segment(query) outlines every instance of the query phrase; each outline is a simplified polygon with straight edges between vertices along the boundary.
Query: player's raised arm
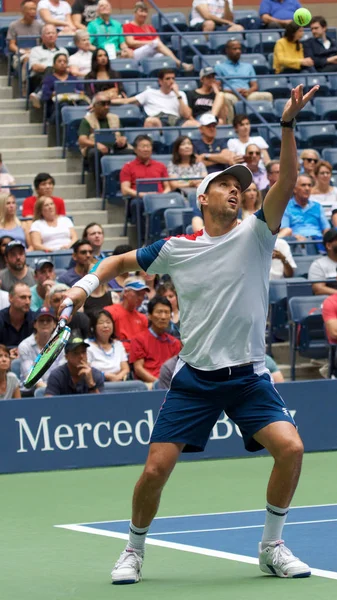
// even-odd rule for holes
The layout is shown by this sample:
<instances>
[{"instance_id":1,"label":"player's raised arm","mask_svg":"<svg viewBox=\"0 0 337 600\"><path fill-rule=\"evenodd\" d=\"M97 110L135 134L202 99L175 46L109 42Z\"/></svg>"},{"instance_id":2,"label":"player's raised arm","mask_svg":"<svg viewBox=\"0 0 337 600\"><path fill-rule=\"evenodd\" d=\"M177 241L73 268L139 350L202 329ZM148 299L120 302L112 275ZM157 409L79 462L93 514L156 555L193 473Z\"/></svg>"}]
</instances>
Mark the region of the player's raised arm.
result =
<instances>
[{"instance_id":1,"label":"player's raised arm","mask_svg":"<svg viewBox=\"0 0 337 600\"><path fill-rule=\"evenodd\" d=\"M75 286L68 290L60 307L60 311L65 307L65 298L70 298L74 305L74 312L76 312L84 303L87 298L101 283L105 283L119 275L128 272L140 269L136 256L136 250L116 256L112 256L104 259L95 265L88 275L85 276L75 284Z\"/></svg>"},{"instance_id":2,"label":"player's raised arm","mask_svg":"<svg viewBox=\"0 0 337 600\"><path fill-rule=\"evenodd\" d=\"M265 218L268 226L271 231L277 231L280 225L283 214L289 201L292 196L297 177L297 153L296 142L294 134L295 119L297 115L301 110L312 98L319 88L316 84L307 94L303 95L303 84L302 84L291 90L291 97L285 105L281 120L282 131L282 135L280 159L280 174L278 182L273 185L271 189L267 194L263 206Z\"/></svg>"}]
</instances>

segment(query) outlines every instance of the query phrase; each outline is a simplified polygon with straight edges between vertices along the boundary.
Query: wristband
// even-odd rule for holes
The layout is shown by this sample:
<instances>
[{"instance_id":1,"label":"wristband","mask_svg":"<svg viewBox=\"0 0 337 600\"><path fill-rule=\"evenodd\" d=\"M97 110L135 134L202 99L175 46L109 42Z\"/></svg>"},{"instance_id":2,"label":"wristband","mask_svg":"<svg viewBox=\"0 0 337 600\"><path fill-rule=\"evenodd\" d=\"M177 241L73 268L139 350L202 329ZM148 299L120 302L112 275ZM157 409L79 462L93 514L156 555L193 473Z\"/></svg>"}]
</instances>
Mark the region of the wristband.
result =
<instances>
[{"instance_id":1,"label":"wristband","mask_svg":"<svg viewBox=\"0 0 337 600\"><path fill-rule=\"evenodd\" d=\"M72 286L73 287L79 287L85 291L88 297L89 296L90 296L93 291L97 289L98 286L99 288L100 282L99 278L95 275L91 273L86 275Z\"/></svg>"}]
</instances>

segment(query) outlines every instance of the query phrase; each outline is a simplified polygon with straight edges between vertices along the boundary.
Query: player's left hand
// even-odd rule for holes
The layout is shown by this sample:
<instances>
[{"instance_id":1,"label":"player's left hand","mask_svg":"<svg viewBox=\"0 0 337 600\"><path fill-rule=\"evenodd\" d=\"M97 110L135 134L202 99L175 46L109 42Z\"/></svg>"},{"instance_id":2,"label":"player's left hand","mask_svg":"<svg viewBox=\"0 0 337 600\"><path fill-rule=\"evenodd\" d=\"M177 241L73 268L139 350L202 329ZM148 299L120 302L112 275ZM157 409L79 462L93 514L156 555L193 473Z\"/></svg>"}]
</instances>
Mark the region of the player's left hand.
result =
<instances>
[{"instance_id":1,"label":"player's left hand","mask_svg":"<svg viewBox=\"0 0 337 600\"><path fill-rule=\"evenodd\" d=\"M312 99L314 95L318 90L320 86L318 85L313 86L304 96L303 92L303 84L301 84L291 90L291 97L287 102L284 108L282 116L282 120L289 122L290 121L297 116L297 115L306 104Z\"/></svg>"}]
</instances>

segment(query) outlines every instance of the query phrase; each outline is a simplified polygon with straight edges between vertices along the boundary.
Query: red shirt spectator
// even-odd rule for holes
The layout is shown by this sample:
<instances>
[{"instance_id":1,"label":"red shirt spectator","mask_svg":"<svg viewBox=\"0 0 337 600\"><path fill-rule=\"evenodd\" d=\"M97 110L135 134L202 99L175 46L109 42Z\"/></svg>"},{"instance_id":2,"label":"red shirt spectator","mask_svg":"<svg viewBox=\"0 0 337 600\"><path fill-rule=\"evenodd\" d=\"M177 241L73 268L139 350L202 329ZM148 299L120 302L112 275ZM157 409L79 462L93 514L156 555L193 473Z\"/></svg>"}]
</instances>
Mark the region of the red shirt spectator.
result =
<instances>
[{"instance_id":1,"label":"red shirt spectator","mask_svg":"<svg viewBox=\"0 0 337 600\"><path fill-rule=\"evenodd\" d=\"M157 31L152 25L146 24L141 26L134 23L125 23L123 26L123 31L124 35L132 35L136 40L141 41L152 41L156 38L153 36L148 36L144 35L146 33L157 33ZM137 35L138 34L143 34L143 35Z\"/></svg>"},{"instance_id":2,"label":"red shirt spectator","mask_svg":"<svg viewBox=\"0 0 337 600\"><path fill-rule=\"evenodd\" d=\"M337 294L332 294L325 299L323 303L322 310L322 314L328 338L329 342L332 344L337 344Z\"/></svg>"},{"instance_id":3,"label":"red shirt spectator","mask_svg":"<svg viewBox=\"0 0 337 600\"><path fill-rule=\"evenodd\" d=\"M58 215L66 215L66 211L64 201L62 198L57 197L53 196L53 193L55 185L55 180L51 174L47 173L40 173L36 175L34 182L34 187L36 195L25 198L22 208L22 217L33 217L36 200L44 196L51 198L54 202L56 207L56 211Z\"/></svg>"},{"instance_id":4,"label":"red shirt spectator","mask_svg":"<svg viewBox=\"0 0 337 600\"><path fill-rule=\"evenodd\" d=\"M31 217L34 213L34 207L38 196L31 196L24 199L22 210L22 217ZM59 215L66 215L64 200L62 198L51 196L51 197L55 204L57 213Z\"/></svg>"},{"instance_id":5,"label":"red shirt spectator","mask_svg":"<svg viewBox=\"0 0 337 600\"><path fill-rule=\"evenodd\" d=\"M138 157L132 161L125 164L122 169L120 175L120 182L130 182L132 190L136 190L136 179L155 177L153 178L168 178L169 176L166 166L161 162L153 160L152 158L148 159L146 163L141 161ZM163 194L164 190L163 182L158 182L158 192Z\"/></svg>"},{"instance_id":6,"label":"red shirt spectator","mask_svg":"<svg viewBox=\"0 0 337 600\"><path fill-rule=\"evenodd\" d=\"M144 359L143 367L157 379L159 376L161 366L169 359L178 354L181 349L181 342L167 333L164 333L160 335L154 333L152 329L147 329L134 337L131 342L131 346L129 360L131 364L140 359Z\"/></svg>"}]
</instances>

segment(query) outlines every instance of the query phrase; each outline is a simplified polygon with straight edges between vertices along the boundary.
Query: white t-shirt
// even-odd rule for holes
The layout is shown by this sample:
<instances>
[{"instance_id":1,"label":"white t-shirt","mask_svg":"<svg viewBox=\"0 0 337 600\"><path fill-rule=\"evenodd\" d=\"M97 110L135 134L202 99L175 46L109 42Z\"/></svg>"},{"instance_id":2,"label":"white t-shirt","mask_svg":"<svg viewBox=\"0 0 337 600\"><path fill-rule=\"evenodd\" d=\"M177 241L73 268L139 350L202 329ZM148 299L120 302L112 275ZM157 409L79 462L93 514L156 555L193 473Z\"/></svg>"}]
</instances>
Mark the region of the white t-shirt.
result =
<instances>
[{"instance_id":1,"label":"white t-shirt","mask_svg":"<svg viewBox=\"0 0 337 600\"><path fill-rule=\"evenodd\" d=\"M121 362L127 362L127 356L123 343L115 339L112 344L112 348L111 352L106 352L95 344L92 340L89 339L85 341L91 345L87 349L87 356L90 366L96 368L103 373L118 373L121 369Z\"/></svg>"},{"instance_id":2,"label":"white t-shirt","mask_svg":"<svg viewBox=\"0 0 337 600\"><path fill-rule=\"evenodd\" d=\"M200 13L196 9L196 7L202 4L206 4L211 14L220 18L224 17L225 4L224 0L193 0L192 7L190 25L192 27L199 23L202 23L204 20ZM233 0L228 0L229 7L230 11L233 11Z\"/></svg>"},{"instance_id":3,"label":"white t-shirt","mask_svg":"<svg viewBox=\"0 0 337 600\"><path fill-rule=\"evenodd\" d=\"M78 68L81 76L85 76L91 71L92 59L92 52L88 51L78 50L77 52L69 57L69 66L74 66Z\"/></svg>"},{"instance_id":4,"label":"white t-shirt","mask_svg":"<svg viewBox=\"0 0 337 600\"><path fill-rule=\"evenodd\" d=\"M228 149L236 154L245 155L246 147L250 144L254 144L258 146L261 150L268 149L269 146L262 136L250 136L248 142L242 142L237 138L229 138L227 145Z\"/></svg>"},{"instance_id":5,"label":"white t-shirt","mask_svg":"<svg viewBox=\"0 0 337 600\"><path fill-rule=\"evenodd\" d=\"M333 261L332 259L327 256L322 256L313 262L309 269L308 276L308 280L317 281L335 278L336 280L337 270L337 261Z\"/></svg>"},{"instance_id":6,"label":"white t-shirt","mask_svg":"<svg viewBox=\"0 0 337 600\"><path fill-rule=\"evenodd\" d=\"M37 7L37 20L44 24L44 22L40 15L41 9L47 9L50 11L52 18L63 21L66 21L67 14L71 14L71 8L69 4L66 0L60 0L58 5L55 5L50 2L50 0L39 0ZM61 29L58 25L56 29Z\"/></svg>"},{"instance_id":7,"label":"white t-shirt","mask_svg":"<svg viewBox=\"0 0 337 600\"><path fill-rule=\"evenodd\" d=\"M70 229L74 227L73 223L67 216L58 216L57 221L57 226L55 227L49 226L47 222L43 219L35 220L30 228L30 232L39 232L41 236L41 240L43 245L52 250L60 250L63 246L68 245L71 241Z\"/></svg>"},{"instance_id":8,"label":"white t-shirt","mask_svg":"<svg viewBox=\"0 0 337 600\"><path fill-rule=\"evenodd\" d=\"M173 91L169 92L169 94L165 94L159 89L149 88L135 96L138 102L142 105L147 116L157 116L160 112L178 117L180 116L179 107L179 101ZM179 95L181 96L184 103L188 105L187 98L185 92L179 90Z\"/></svg>"},{"instance_id":9,"label":"white t-shirt","mask_svg":"<svg viewBox=\"0 0 337 600\"><path fill-rule=\"evenodd\" d=\"M265 364L265 330L268 305L269 276L272 253L276 239L269 229L260 210L246 219L226 234L218 237L211 237L203 230L192 235L175 237L159 241L147 247L137 250L137 260L142 269L150 274L165 273L172 277L177 292L180 311L180 331L183 348L180 353L181 359L193 367L202 370L209 371L251 362Z\"/></svg>"},{"instance_id":10,"label":"white t-shirt","mask_svg":"<svg viewBox=\"0 0 337 600\"><path fill-rule=\"evenodd\" d=\"M7 291L1 290L0 291L0 310L1 310L8 307L9 305L9 294Z\"/></svg>"},{"instance_id":11,"label":"white t-shirt","mask_svg":"<svg viewBox=\"0 0 337 600\"><path fill-rule=\"evenodd\" d=\"M295 270L297 266L294 260L291 252L290 245L283 239L277 237L275 244L275 250L279 250L283 254L290 265ZM271 268L269 278L271 280L280 279L284 277L284 265L280 259L272 259Z\"/></svg>"},{"instance_id":12,"label":"white t-shirt","mask_svg":"<svg viewBox=\"0 0 337 600\"><path fill-rule=\"evenodd\" d=\"M330 220L332 213L332 211L337 210L337 187L333 187L333 189L326 193L315 194L311 194L310 199L319 203L323 206L326 217Z\"/></svg>"}]
</instances>

